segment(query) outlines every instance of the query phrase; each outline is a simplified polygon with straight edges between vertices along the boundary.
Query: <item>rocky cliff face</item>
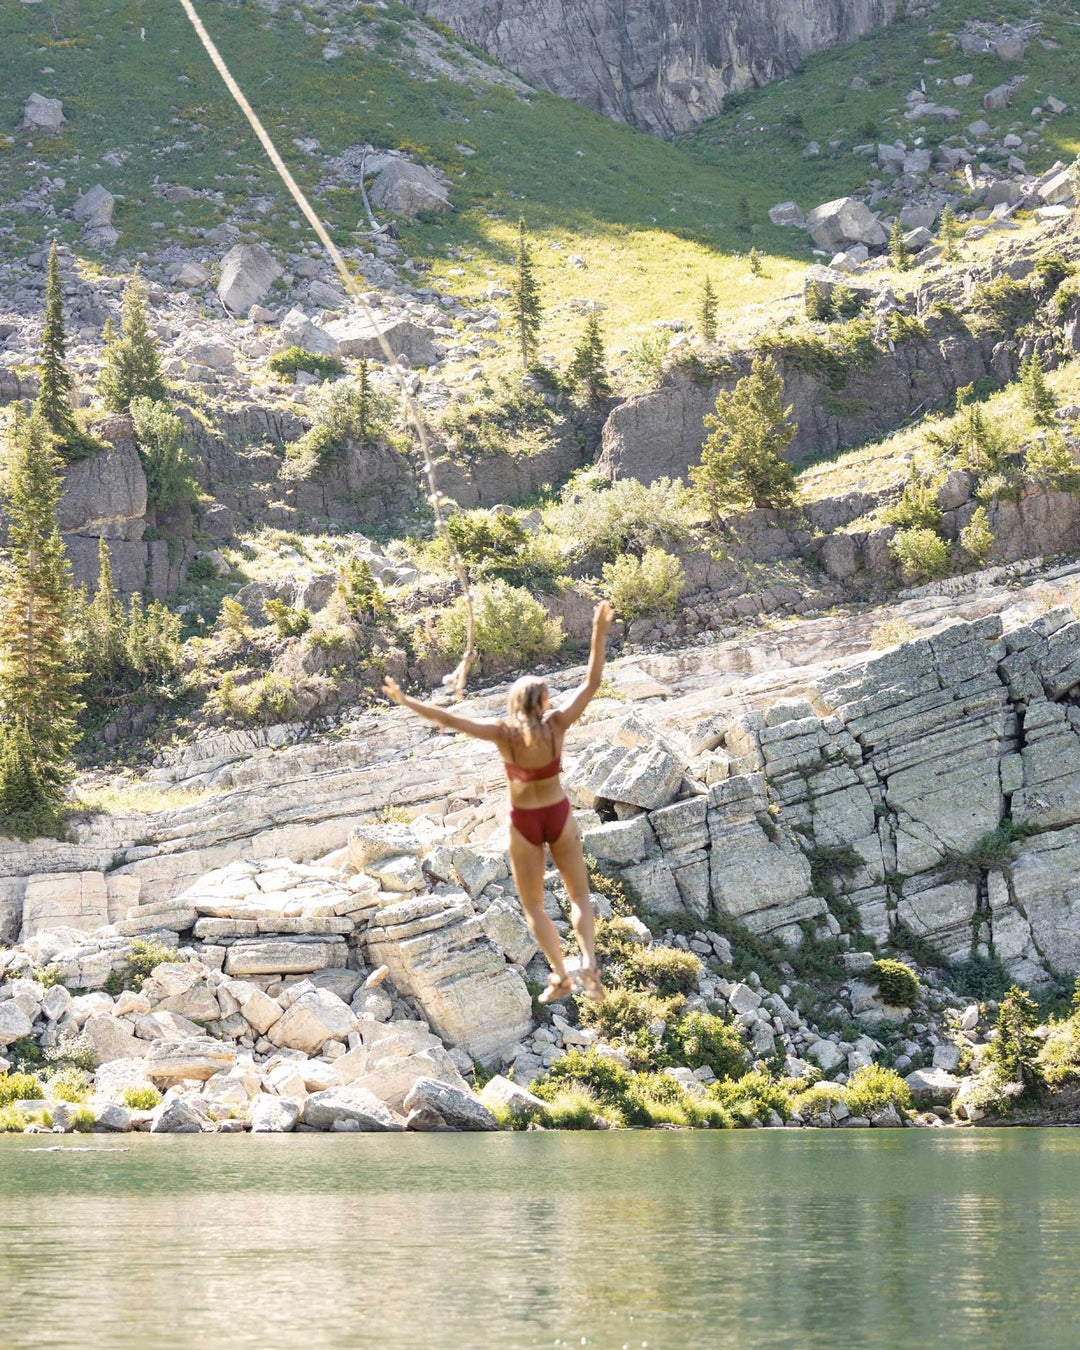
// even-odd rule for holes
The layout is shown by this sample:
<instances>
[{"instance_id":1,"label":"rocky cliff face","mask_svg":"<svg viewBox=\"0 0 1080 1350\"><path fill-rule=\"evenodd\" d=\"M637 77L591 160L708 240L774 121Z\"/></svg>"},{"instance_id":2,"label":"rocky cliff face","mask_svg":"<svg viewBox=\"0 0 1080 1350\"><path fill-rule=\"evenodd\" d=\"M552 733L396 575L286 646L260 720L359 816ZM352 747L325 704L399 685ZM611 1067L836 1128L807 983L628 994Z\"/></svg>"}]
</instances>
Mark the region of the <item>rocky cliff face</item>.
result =
<instances>
[{"instance_id":1,"label":"rocky cliff face","mask_svg":"<svg viewBox=\"0 0 1080 1350\"><path fill-rule=\"evenodd\" d=\"M410 0L414 8L449 25L458 35L482 47L498 61L532 83L656 135L669 136L719 112L726 93L762 84L790 72L810 53L853 40L894 16L898 0L737 0L721 5L694 0L632 0L618 7L599 0L571 3L566 0Z\"/></svg>"}]
</instances>

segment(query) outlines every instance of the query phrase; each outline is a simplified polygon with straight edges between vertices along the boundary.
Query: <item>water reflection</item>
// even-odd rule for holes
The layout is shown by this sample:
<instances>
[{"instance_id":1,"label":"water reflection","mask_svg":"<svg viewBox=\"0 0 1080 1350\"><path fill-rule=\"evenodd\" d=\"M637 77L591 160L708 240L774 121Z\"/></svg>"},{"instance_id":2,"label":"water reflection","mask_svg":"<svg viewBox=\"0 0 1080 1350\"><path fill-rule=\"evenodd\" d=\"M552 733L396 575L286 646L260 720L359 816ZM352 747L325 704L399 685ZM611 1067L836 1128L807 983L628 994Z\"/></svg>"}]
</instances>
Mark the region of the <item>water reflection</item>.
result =
<instances>
[{"instance_id":1,"label":"water reflection","mask_svg":"<svg viewBox=\"0 0 1080 1350\"><path fill-rule=\"evenodd\" d=\"M31 1154L34 1138L0 1138L0 1347L143 1350L162 1341L173 1347L301 1350L466 1350L493 1345L509 1350L564 1344L726 1350L835 1347L1005 1350L1072 1345L1080 1303L1075 1277L1080 1238L1080 1133L1067 1131L903 1132L363 1137L103 1139L115 1154Z\"/></svg>"}]
</instances>

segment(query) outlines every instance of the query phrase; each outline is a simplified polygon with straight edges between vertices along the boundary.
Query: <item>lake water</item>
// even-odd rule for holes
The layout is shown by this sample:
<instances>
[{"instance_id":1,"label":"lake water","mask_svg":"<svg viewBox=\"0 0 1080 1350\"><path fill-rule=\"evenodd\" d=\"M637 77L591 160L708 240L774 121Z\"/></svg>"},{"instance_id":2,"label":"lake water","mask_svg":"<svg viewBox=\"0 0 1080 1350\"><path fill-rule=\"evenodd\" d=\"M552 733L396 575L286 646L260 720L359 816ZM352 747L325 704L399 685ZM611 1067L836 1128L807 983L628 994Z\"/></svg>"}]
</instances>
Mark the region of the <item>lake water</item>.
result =
<instances>
[{"instance_id":1,"label":"lake water","mask_svg":"<svg viewBox=\"0 0 1080 1350\"><path fill-rule=\"evenodd\" d=\"M53 1138L0 1135L0 1346L7 1350L187 1350L473 1350L568 1346L665 1350L935 1350L1055 1350L1080 1344L1080 1130L906 1131L885 1131L362 1136L69 1136L63 1142L109 1150L86 1154L30 1152Z\"/></svg>"}]
</instances>

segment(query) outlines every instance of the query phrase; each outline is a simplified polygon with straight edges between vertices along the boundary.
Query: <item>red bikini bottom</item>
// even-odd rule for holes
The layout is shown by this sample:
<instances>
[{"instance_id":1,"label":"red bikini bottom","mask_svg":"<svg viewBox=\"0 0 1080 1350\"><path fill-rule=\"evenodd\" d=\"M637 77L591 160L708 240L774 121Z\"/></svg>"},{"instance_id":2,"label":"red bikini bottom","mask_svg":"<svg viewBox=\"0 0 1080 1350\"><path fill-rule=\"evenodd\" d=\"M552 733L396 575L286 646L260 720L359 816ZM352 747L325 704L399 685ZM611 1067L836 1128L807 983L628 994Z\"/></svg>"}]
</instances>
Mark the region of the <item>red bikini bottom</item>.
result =
<instances>
[{"instance_id":1,"label":"red bikini bottom","mask_svg":"<svg viewBox=\"0 0 1080 1350\"><path fill-rule=\"evenodd\" d=\"M570 800L565 797L550 805L537 808L512 808L510 814L511 825L529 842L537 846L556 843L564 830L571 808Z\"/></svg>"}]
</instances>

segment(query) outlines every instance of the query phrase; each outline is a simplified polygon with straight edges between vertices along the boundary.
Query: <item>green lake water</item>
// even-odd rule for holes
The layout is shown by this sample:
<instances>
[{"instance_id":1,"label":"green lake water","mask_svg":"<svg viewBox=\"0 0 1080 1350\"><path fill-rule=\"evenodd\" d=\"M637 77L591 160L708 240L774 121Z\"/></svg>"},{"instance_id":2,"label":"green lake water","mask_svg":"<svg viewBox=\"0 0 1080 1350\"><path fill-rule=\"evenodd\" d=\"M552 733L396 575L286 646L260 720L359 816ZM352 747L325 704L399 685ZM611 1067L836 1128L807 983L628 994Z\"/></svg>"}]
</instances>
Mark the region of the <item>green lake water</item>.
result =
<instances>
[{"instance_id":1,"label":"green lake water","mask_svg":"<svg viewBox=\"0 0 1080 1350\"><path fill-rule=\"evenodd\" d=\"M250 1350L509 1350L582 1345L608 1350L838 1350L1065 1350L1080 1345L1080 1130L1035 1130L435 1135L66 1137L65 1143L109 1152L55 1154L30 1151L56 1141L48 1136L0 1136L0 1346L7 1350Z\"/></svg>"}]
</instances>

